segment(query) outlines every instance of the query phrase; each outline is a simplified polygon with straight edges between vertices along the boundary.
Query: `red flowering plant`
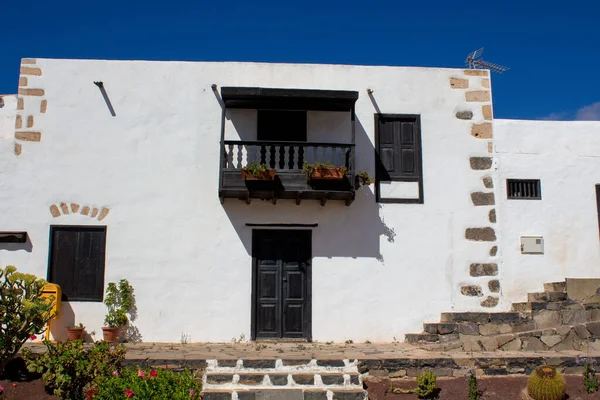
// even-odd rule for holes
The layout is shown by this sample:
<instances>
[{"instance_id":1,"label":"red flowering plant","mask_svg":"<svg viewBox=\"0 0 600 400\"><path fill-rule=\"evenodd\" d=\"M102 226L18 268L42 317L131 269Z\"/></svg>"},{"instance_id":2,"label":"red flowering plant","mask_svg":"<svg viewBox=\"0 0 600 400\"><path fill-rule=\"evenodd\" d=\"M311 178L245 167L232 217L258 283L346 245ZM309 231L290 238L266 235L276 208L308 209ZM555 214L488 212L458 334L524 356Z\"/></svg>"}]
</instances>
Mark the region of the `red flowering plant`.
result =
<instances>
[{"instance_id":1,"label":"red flowering plant","mask_svg":"<svg viewBox=\"0 0 600 400\"><path fill-rule=\"evenodd\" d=\"M146 369L134 367L127 367L115 373L109 378L99 383L97 388L98 392L94 395L94 400L109 400L125 398L131 398L135 400L200 400L201 384L197 381L198 375L187 371L177 373L167 370Z\"/></svg>"}]
</instances>

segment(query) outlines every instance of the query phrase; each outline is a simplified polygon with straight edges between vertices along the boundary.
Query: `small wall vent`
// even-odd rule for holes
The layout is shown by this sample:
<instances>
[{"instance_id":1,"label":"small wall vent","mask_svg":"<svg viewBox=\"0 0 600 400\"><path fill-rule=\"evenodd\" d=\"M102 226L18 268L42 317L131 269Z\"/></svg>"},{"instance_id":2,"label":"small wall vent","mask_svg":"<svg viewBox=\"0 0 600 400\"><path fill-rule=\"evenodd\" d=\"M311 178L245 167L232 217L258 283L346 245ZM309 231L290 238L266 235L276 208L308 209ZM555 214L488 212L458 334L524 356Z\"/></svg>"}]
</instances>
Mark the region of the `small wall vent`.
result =
<instances>
[{"instance_id":1,"label":"small wall vent","mask_svg":"<svg viewBox=\"0 0 600 400\"><path fill-rule=\"evenodd\" d=\"M522 236L521 239L521 254L544 254L544 242L543 237L539 236Z\"/></svg>"},{"instance_id":2,"label":"small wall vent","mask_svg":"<svg viewBox=\"0 0 600 400\"><path fill-rule=\"evenodd\" d=\"M525 180L519 179L507 179L507 199L518 199L537 200L541 200L541 181L538 179L529 179Z\"/></svg>"}]
</instances>

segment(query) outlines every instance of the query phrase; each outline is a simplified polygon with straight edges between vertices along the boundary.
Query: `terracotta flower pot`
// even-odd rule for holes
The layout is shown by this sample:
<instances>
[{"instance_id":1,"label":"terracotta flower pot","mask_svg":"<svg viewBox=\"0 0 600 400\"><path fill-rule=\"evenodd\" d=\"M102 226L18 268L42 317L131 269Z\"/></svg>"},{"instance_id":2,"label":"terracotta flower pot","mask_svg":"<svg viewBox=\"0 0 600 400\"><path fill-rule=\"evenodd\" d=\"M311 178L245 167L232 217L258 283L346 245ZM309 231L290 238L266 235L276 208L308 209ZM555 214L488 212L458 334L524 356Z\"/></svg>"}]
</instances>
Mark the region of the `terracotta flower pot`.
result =
<instances>
[{"instance_id":1,"label":"terracotta flower pot","mask_svg":"<svg viewBox=\"0 0 600 400\"><path fill-rule=\"evenodd\" d=\"M72 328L67 328L68 340L70 341L77 340L81 340L83 336L83 333L85 328L79 328L76 327Z\"/></svg>"},{"instance_id":2,"label":"terracotta flower pot","mask_svg":"<svg viewBox=\"0 0 600 400\"><path fill-rule=\"evenodd\" d=\"M315 168L312 174L311 178L317 180L340 180L344 178L345 173L345 169L342 167L322 167L318 168Z\"/></svg>"},{"instance_id":3,"label":"terracotta flower pot","mask_svg":"<svg viewBox=\"0 0 600 400\"><path fill-rule=\"evenodd\" d=\"M111 343L115 343L118 342L119 338L119 334L120 328L118 327L102 327L103 333L103 339L107 342Z\"/></svg>"},{"instance_id":4,"label":"terracotta flower pot","mask_svg":"<svg viewBox=\"0 0 600 400\"><path fill-rule=\"evenodd\" d=\"M275 169L267 169L266 171L260 172L259 171L258 176L252 175L254 174L250 171L246 170L242 170L242 176L244 180L274 180L276 172Z\"/></svg>"}]
</instances>

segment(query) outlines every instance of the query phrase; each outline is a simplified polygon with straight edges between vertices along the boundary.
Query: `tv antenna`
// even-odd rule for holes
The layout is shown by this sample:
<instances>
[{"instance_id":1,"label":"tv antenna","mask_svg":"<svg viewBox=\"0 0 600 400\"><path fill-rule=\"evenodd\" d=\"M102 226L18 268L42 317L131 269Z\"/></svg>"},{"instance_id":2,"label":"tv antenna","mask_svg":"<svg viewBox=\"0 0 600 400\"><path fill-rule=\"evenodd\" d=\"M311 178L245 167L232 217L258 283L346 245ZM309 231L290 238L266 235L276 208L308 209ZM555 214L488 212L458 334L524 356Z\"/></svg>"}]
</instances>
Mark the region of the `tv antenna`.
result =
<instances>
[{"instance_id":1,"label":"tv antenna","mask_svg":"<svg viewBox=\"0 0 600 400\"><path fill-rule=\"evenodd\" d=\"M480 58L483 52L484 48L483 48L478 49L471 53L466 57L465 62L466 66L471 69L488 69L494 72L501 73L506 72L510 68L486 61Z\"/></svg>"}]
</instances>

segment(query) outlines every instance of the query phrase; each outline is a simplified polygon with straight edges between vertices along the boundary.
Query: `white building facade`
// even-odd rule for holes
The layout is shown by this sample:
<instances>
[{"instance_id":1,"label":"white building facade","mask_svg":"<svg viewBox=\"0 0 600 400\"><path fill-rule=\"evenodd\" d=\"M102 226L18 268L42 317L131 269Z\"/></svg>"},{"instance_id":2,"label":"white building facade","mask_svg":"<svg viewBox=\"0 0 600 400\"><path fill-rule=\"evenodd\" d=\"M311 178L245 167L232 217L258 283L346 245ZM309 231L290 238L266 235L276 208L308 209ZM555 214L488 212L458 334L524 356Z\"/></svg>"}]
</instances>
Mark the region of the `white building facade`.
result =
<instances>
[{"instance_id":1,"label":"white building facade","mask_svg":"<svg viewBox=\"0 0 600 400\"><path fill-rule=\"evenodd\" d=\"M0 262L60 284L65 294L60 320L51 329L56 338L65 337L63 326L80 322L99 334L106 309L101 302L106 284L126 277L136 290L137 318L134 323L144 341L174 342L184 334L194 341L229 341L233 338L264 339L286 338L321 341L401 341L405 333L418 331L423 322L437 320L440 312L475 310L503 311L548 281L574 277L600 277L600 246L597 196L600 190L600 122L494 121L489 71L476 70L367 66L22 59L18 96L3 96L0 119ZM319 162L347 169L339 180L312 180L302 166ZM273 181L243 180L241 169L254 161L276 171ZM358 186L358 173L366 171L375 183Z\"/></svg>"}]
</instances>

